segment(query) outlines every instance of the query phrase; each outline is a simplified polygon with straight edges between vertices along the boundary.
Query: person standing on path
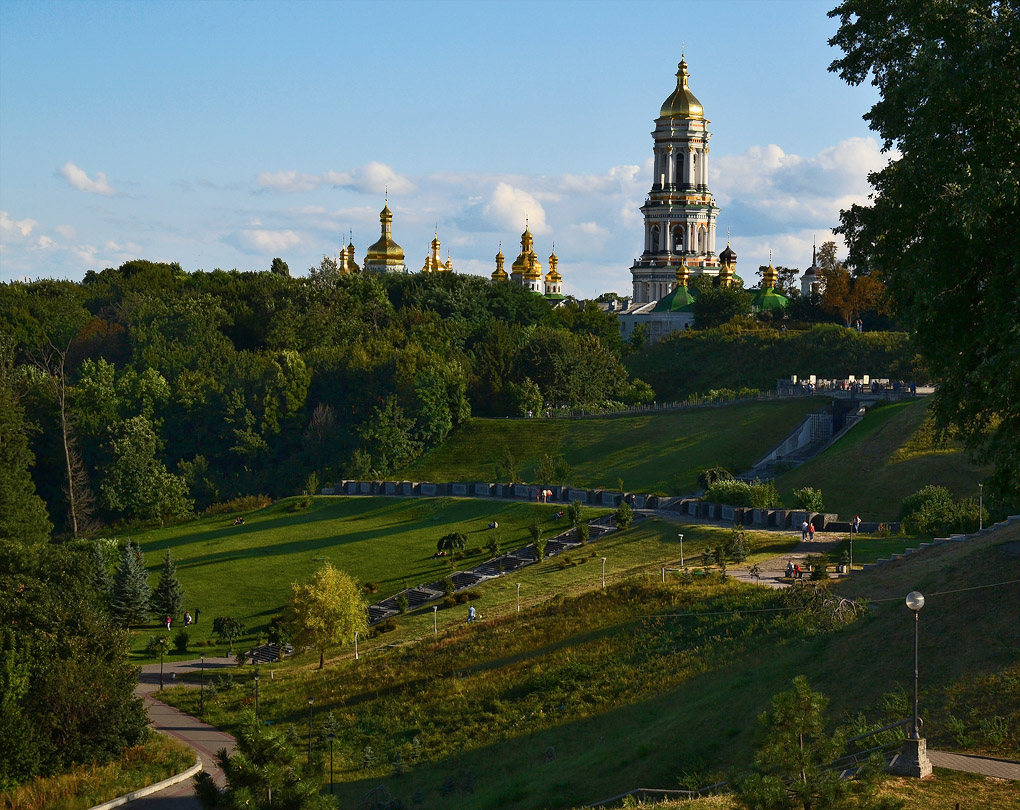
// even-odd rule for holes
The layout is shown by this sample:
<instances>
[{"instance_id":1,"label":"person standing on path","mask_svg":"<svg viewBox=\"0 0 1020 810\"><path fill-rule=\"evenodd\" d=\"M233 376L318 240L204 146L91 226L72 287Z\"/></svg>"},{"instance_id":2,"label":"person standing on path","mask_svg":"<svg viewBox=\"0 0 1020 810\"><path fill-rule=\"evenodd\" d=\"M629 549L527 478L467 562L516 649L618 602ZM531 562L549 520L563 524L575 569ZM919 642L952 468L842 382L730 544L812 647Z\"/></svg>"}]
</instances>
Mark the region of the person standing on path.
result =
<instances>
[{"instance_id":1,"label":"person standing on path","mask_svg":"<svg viewBox=\"0 0 1020 810\"><path fill-rule=\"evenodd\" d=\"M807 526L808 528L808 539L813 542L814 538L815 528L812 522L808 522Z\"/></svg>"},{"instance_id":2,"label":"person standing on path","mask_svg":"<svg viewBox=\"0 0 1020 810\"><path fill-rule=\"evenodd\" d=\"M808 538L808 527L809 525L807 520L803 520L801 528L802 534L802 541L806 541Z\"/></svg>"}]
</instances>

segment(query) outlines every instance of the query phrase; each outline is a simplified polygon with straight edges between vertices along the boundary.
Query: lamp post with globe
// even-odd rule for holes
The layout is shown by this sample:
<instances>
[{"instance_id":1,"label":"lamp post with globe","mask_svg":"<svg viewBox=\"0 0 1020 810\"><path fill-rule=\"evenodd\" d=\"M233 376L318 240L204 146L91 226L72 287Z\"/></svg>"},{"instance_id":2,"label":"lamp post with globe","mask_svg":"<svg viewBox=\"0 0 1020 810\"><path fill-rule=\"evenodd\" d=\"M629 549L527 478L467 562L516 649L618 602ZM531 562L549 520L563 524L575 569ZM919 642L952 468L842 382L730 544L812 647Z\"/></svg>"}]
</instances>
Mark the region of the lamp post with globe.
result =
<instances>
[{"instance_id":1,"label":"lamp post with globe","mask_svg":"<svg viewBox=\"0 0 1020 810\"><path fill-rule=\"evenodd\" d=\"M917 591L912 591L905 597L906 606L914 613L914 657L913 678L914 682L913 715L910 732L892 766L891 770L896 773L917 778L922 778L932 775L932 766L926 752L926 740L920 735L921 727L918 709L918 692L919 670L918 662L919 612L925 603L924 595Z\"/></svg>"}]
</instances>

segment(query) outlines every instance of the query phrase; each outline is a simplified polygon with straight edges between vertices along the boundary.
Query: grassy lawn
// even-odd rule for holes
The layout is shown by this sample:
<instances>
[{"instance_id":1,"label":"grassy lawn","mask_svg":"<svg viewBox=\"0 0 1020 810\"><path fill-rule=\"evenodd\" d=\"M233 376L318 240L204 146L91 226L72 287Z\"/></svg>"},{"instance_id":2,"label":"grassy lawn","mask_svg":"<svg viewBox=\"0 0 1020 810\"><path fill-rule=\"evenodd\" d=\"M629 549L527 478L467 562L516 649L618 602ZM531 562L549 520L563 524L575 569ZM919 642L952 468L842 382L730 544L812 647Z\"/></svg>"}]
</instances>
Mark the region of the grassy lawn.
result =
<instances>
[{"instance_id":1,"label":"grassy lawn","mask_svg":"<svg viewBox=\"0 0 1020 810\"><path fill-rule=\"evenodd\" d=\"M921 617L922 703L931 746L1016 756L1020 715L1013 687L1020 676L1020 640L1015 605L1020 604L1020 588L1015 583L979 596L963 589L1020 579L1020 559L1003 544L1020 540L1020 528L933 550L857 575L835 587L847 595L873 600L867 616L835 631L811 613L784 608L783 593L730 581L660 582L659 567L677 558L676 523L648 521L593 545L585 563L562 566L556 558L481 587L480 624L465 627L463 607L438 612L438 634L433 635L431 610L400 619L400 630L421 640L387 649L369 646L357 662L347 653L317 672L309 655L282 664L261 692L262 718L277 724L291 724L299 741L307 739L307 695L315 697L316 746L322 752L321 723L331 711L342 730L335 743L337 789L343 805L357 805L369 790L381 784L408 805L519 808L575 806L640 786L675 787L681 773L702 784L746 766L754 746L755 718L798 672L831 698L830 716L836 721L867 711L870 723L904 716L903 696L910 680L912 626L901 599L915 587L929 599ZM207 708L207 720L227 728L234 727L250 704L248 668L233 689L222 689ZM685 554L718 539L719 528L685 526ZM194 712L198 696L177 687L168 698ZM1014 731L995 738L992 715ZM601 556L607 557L607 590L601 590ZM521 582L522 614L516 614L516 583ZM1011 610L987 610L990 597Z\"/></svg>"},{"instance_id":2,"label":"grassy lawn","mask_svg":"<svg viewBox=\"0 0 1020 810\"><path fill-rule=\"evenodd\" d=\"M862 423L818 457L776 479L776 483L784 502L792 502L792 490L807 486L821 488L826 511L852 516L859 513L865 521L891 521L897 519L901 499L929 484L939 484L947 487L956 497L977 496L979 482L990 473L990 468L976 467L968 462L966 453L957 444L940 445L934 442L927 419L926 400L887 404L867 412Z\"/></svg>"},{"instance_id":3,"label":"grassy lawn","mask_svg":"<svg viewBox=\"0 0 1020 810\"><path fill-rule=\"evenodd\" d=\"M720 464L734 471L744 471L793 430L808 413L822 409L823 399L800 399L771 402L744 402L718 407L636 416L582 419L474 419L451 435L445 443L399 474L403 478L424 481L494 481L496 464L508 446L522 463L522 474L527 481L536 481L535 469L543 455L562 456L573 471L569 482L577 486L617 488L621 480L626 491L683 494L697 490L697 474L704 468Z\"/></svg>"},{"instance_id":4,"label":"grassy lawn","mask_svg":"<svg viewBox=\"0 0 1020 810\"><path fill-rule=\"evenodd\" d=\"M234 515L219 515L168 528L147 531L133 537L141 544L154 587L165 549L170 548L185 594L186 607L200 620L190 628L191 658L212 644L212 619L219 615L239 617L250 630L264 629L290 598L292 582L309 580L326 561L354 576L360 583L376 582L380 590L370 598L375 602L404 588L440 579L449 572L449 561L432 557L439 537L453 531L465 533L469 550L482 546L498 531L504 549L509 550L532 542L528 527L536 520L547 536L566 528L566 520L554 518L561 506L449 498L428 499L319 497L308 508L298 509L298 499L288 499L245 516L244 525L232 526ZM139 652L150 635L163 627L154 623L151 627L135 631L133 648ZM472 566L492 556L486 551L471 553L456 563L458 569ZM495 533L485 528L495 519L500 525ZM254 632L237 644L242 646L254 640Z\"/></svg>"}]
</instances>

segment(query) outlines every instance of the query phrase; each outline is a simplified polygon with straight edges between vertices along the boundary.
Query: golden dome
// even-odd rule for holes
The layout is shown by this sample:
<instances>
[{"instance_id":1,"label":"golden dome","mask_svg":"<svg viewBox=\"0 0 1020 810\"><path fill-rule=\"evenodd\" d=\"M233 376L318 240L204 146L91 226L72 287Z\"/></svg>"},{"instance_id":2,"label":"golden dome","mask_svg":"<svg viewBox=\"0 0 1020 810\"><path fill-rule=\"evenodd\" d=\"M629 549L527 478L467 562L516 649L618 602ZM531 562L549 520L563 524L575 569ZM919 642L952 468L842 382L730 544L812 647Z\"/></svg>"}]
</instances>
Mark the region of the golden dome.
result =
<instances>
[{"instance_id":1,"label":"golden dome","mask_svg":"<svg viewBox=\"0 0 1020 810\"><path fill-rule=\"evenodd\" d=\"M405 255L401 247L391 238L391 231L392 213L386 204L380 213L381 229L381 238L368 249L365 259L365 264L381 264L396 267L403 267Z\"/></svg>"},{"instance_id":2,"label":"golden dome","mask_svg":"<svg viewBox=\"0 0 1020 810\"><path fill-rule=\"evenodd\" d=\"M562 275L557 271L558 259L554 251L553 251L549 257L549 271L545 276L546 283L558 283L562 281Z\"/></svg>"},{"instance_id":3,"label":"golden dome","mask_svg":"<svg viewBox=\"0 0 1020 810\"><path fill-rule=\"evenodd\" d=\"M512 265L512 273L521 275L525 278L533 280L541 280L542 265L538 260L533 248L533 237L527 226L521 238L521 252Z\"/></svg>"},{"instance_id":4,"label":"golden dome","mask_svg":"<svg viewBox=\"0 0 1020 810\"><path fill-rule=\"evenodd\" d=\"M675 118L693 120L704 120L704 111L701 104L689 89L688 83L689 75L686 61L682 59L678 66L676 88L663 104L660 111L660 118Z\"/></svg>"},{"instance_id":5,"label":"golden dome","mask_svg":"<svg viewBox=\"0 0 1020 810\"><path fill-rule=\"evenodd\" d=\"M682 261L676 272L676 281L678 286L683 287L688 286L689 274L689 269L685 262Z\"/></svg>"},{"instance_id":6,"label":"golden dome","mask_svg":"<svg viewBox=\"0 0 1020 810\"><path fill-rule=\"evenodd\" d=\"M491 274L491 278L496 281L506 281L509 277L504 268L505 257L501 250L501 246L495 257L496 265L495 271Z\"/></svg>"},{"instance_id":7,"label":"golden dome","mask_svg":"<svg viewBox=\"0 0 1020 810\"><path fill-rule=\"evenodd\" d=\"M448 252L447 259L445 265L441 265L441 269L445 270L447 272L453 272L453 267L452 260Z\"/></svg>"}]
</instances>

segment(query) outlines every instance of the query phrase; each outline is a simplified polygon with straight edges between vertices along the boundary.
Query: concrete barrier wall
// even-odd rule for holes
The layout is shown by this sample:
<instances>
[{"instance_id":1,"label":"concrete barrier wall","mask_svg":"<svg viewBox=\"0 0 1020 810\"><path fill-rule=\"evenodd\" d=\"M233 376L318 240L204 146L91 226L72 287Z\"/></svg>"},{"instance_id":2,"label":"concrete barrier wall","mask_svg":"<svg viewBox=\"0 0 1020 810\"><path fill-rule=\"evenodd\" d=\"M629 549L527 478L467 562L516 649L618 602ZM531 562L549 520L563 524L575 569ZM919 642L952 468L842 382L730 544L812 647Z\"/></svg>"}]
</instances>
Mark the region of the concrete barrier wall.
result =
<instances>
[{"instance_id":1,"label":"concrete barrier wall","mask_svg":"<svg viewBox=\"0 0 1020 810\"><path fill-rule=\"evenodd\" d=\"M468 485L464 483L450 483L450 491L452 495L459 496L465 496L469 494Z\"/></svg>"},{"instance_id":2,"label":"concrete barrier wall","mask_svg":"<svg viewBox=\"0 0 1020 810\"><path fill-rule=\"evenodd\" d=\"M589 504L589 492L585 490L572 489L568 489L567 498L571 502L576 500L581 502L583 504Z\"/></svg>"},{"instance_id":3,"label":"concrete barrier wall","mask_svg":"<svg viewBox=\"0 0 1020 810\"><path fill-rule=\"evenodd\" d=\"M474 483L472 489L474 494L477 495L488 496L492 494L492 485L485 483Z\"/></svg>"},{"instance_id":4,"label":"concrete barrier wall","mask_svg":"<svg viewBox=\"0 0 1020 810\"><path fill-rule=\"evenodd\" d=\"M437 485L432 483L421 483L418 488L421 495L428 496L433 496L437 495L438 489Z\"/></svg>"}]
</instances>

